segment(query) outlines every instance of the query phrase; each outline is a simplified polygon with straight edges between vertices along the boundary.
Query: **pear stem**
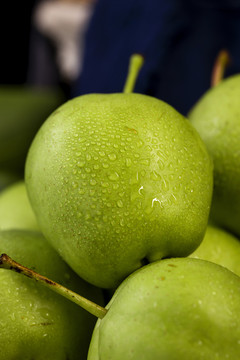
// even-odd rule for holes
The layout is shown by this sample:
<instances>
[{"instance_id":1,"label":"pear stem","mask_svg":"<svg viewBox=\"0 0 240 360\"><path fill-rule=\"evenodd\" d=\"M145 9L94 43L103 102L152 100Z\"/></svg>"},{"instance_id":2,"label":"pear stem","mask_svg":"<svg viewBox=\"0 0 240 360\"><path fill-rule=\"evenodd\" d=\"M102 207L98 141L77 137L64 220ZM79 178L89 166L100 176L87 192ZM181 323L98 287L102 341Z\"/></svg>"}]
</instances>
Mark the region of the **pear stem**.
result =
<instances>
[{"instance_id":1,"label":"pear stem","mask_svg":"<svg viewBox=\"0 0 240 360\"><path fill-rule=\"evenodd\" d=\"M144 61L144 57L140 54L133 54L130 58L130 60L127 78L124 87L123 92L126 93L132 93L134 89L138 75L143 65Z\"/></svg>"},{"instance_id":2,"label":"pear stem","mask_svg":"<svg viewBox=\"0 0 240 360\"><path fill-rule=\"evenodd\" d=\"M211 79L211 87L213 87L219 84L222 80L224 76L225 71L227 66L230 64L231 60L229 53L227 50L224 49L220 51L217 57L213 67Z\"/></svg>"},{"instance_id":3,"label":"pear stem","mask_svg":"<svg viewBox=\"0 0 240 360\"><path fill-rule=\"evenodd\" d=\"M86 310L93 315L101 319L106 315L107 311L106 309L74 292L57 283L18 263L12 259L6 254L2 254L0 257L0 268L11 270L24 275L30 278L39 282L45 286L75 303L79 306Z\"/></svg>"}]
</instances>

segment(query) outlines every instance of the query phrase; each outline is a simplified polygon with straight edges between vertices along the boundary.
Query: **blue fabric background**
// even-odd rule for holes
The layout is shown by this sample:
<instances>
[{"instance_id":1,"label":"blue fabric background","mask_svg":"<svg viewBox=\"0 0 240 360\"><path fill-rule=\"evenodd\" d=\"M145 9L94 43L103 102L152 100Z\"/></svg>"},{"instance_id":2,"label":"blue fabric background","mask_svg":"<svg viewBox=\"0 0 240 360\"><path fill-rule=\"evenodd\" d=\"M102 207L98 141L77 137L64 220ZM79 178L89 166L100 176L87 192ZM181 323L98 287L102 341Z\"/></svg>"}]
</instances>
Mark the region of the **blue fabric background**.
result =
<instances>
[{"instance_id":1,"label":"blue fabric background","mask_svg":"<svg viewBox=\"0 0 240 360\"><path fill-rule=\"evenodd\" d=\"M130 55L135 52L142 53L145 57L145 62L140 74L135 88L136 92L152 95L166 101L185 115L203 93L209 88L212 69L214 61L219 51L224 48L229 50L232 60L231 67L227 68L226 76L240 71L240 1L227 0L146 0L98 0L96 7L87 32L83 71L72 87L71 97L94 92L105 93L122 91L126 77Z\"/></svg>"}]
</instances>

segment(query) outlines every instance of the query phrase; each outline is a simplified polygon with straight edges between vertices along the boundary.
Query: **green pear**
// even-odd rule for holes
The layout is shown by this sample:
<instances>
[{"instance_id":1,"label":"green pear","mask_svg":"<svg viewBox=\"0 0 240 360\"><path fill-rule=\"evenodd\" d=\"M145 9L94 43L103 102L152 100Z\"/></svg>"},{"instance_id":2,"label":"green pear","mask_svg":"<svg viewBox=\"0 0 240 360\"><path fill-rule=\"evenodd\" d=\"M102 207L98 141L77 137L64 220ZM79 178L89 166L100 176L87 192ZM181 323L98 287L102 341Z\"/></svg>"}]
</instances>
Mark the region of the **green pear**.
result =
<instances>
[{"instance_id":1,"label":"green pear","mask_svg":"<svg viewBox=\"0 0 240 360\"><path fill-rule=\"evenodd\" d=\"M36 217L31 207L26 190L25 181L21 180L5 188L0 194L0 230L13 229L20 229L39 230L39 227L37 223Z\"/></svg>"},{"instance_id":2,"label":"green pear","mask_svg":"<svg viewBox=\"0 0 240 360\"><path fill-rule=\"evenodd\" d=\"M40 282L52 290L81 306L99 318L96 323L88 353L88 360L155 360L164 359L179 360L183 359L200 360L223 360L227 359L239 360L240 336L240 277L224 267L209 261L189 258L176 258L161 260L145 266L133 273L123 281L114 294L108 305L104 308L63 287L49 279L42 276L17 263L6 254L2 254L0 258L0 267L18 272Z\"/></svg>"},{"instance_id":3,"label":"green pear","mask_svg":"<svg viewBox=\"0 0 240 360\"><path fill-rule=\"evenodd\" d=\"M0 317L1 321L0 334L1 353L0 358L6 360L54 360L73 360L86 359L88 347L95 322L95 317L36 282L32 282L27 278L15 273L0 268L1 295L0 300ZM86 283L81 279L68 267L40 233L23 230L8 230L0 232L0 252L7 252L28 266L45 274L74 290L102 304L102 295L100 290Z\"/></svg>"},{"instance_id":4,"label":"green pear","mask_svg":"<svg viewBox=\"0 0 240 360\"><path fill-rule=\"evenodd\" d=\"M221 266L204 260L185 258L166 259L148 265L130 275L120 286L107 306L108 311L104 317L98 320L94 330L87 360L155 360L164 359L179 360L183 359L200 360L223 360L227 359L239 360L240 348L240 278L232 272Z\"/></svg>"},{"instance_id":5,"label":"green pear","mask_svg":"<svg viewBox=\"0 0 240 360\"><path fill-rule=\"evenodd\" d=\"M227 268L235 273L240 277L240 242L238 238L222 229L215 226L209 225L207 229L203 240L199 246L189 257L198 258L214 262Z\"/></svg>"},{"instance_id":6,"label":"green pear","mask_svg":"<svg viewBox=\"0 0 240 360\"><path fill-rule=\"evenodd\" d=\"M220 83L206 92L189 113L189 118L193 126L196 128L206 145L210 155L212 157L214 166L214 187L212 205L210 216L217 225L226 229L240 236L240 170L239 166L240 160L240 116L239 109L240 87L240 75L235 75L221 81Z\"/></svg>"},{"instance_id":7,"label":"green pear","mask_svg":"<svg viewBox=\"0 0 240 360\"><path fill-rule=\"evenodd\" d=\"M166 103L153 97L129 92L127 84L123 93L109 94L89 94L74 98L61 106L45 121L35 137L28 153L25 170L25 178L28 195L42 232L52 245L72 268L83 278L91 283L104 288L114 288L129 274L146 263L166 257L189 255L202 241L207 224L212 194L213 173L211 160L204 144L199 135L187 119ZM126 85L132 76L131 69Z\"/></svg>"}]
</instances>

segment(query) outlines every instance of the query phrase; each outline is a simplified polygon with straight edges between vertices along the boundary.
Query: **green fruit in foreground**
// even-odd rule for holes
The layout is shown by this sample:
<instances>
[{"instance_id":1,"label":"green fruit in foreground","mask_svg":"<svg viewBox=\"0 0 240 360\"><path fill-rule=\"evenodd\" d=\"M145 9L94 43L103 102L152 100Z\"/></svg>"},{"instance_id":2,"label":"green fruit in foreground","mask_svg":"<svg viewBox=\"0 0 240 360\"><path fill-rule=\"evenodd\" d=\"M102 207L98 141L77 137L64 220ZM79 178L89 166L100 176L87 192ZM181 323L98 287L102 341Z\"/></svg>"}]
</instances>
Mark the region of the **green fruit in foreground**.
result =
<instances>
[{"instance_id":1,"label":"green fruit in foreground","mask_svg":"<svg viewBox=\"0 0 240 360\"><path fill-rule=\"evenodd\" d=\"M212 207L210 216L217 225L227 229L235 234L240 235L240 161L240 113L239 109L240 89L240 75L236 75L221 81L218 85L210 89L197 103L189 114L189 119L193 125L198 131L206 145L214 164L214 187Z\"/></svg>"},{"instance_id":2,"label":"green fruit in foreground","mask_svg":"<svg viewBox=\"0 0 240 360\"><path fill-rule=\"evenodd\" d=\"M163 260L148 265L129 276L120 286L107 306L108 310L107 314L96 324L89 351L88 360L154 360L165 359L178 360L182 359L197 360L223 360L227 359L239 360L240 348L240 278L225 268L210 262L196 259L184 258Z\"/></svg>"},{"instance_id":3,"label":"green fruit in foreground","mask_svg":"<svg viewBox=\"0 0 240 360\"><path fill-rule=\"evenodd\" d=\"M39 284L18 274L0 268L1 295L0 300L0 317L1 321L0 334L1 359L8 360L59 360L73 360L86 359L88 347L95 322L95 318L84 310ZM62 260L59 256L49 245L42 235L36 232L20 230L16 231L0 231L0 251L8 253L18 261L49 277L97 302L102 304L102 295L99 290L81 280Z\"/></svg>"},{"instance_id":4,"label":"green fruit in foreground","mask_svg":"<svg viewBox=\"0 0 240 360\"><path fill-rule=\"evenodd\" d=\"M190 254L202 240L207 224L212 193L212 164L201 138L187 120L169 105L153 97L131 93L133 83L142 60L141 56L135 54L131 60L131 65L123 93L111 94L92 94L78 97L62 105L47 119L37 134L28 153L25 170L26 185L30 200L41 229L48 240L75 271L86 280L101 287L114 288L129 274L146 263L170 256L184 256Z\"/></svg>"},{"instance_id":5,"label":"green fruit in foreground","mask_svg":"<svg viewBox=\"0 0 240 360\"><path fill-rule=\"evenodd\" d=\"M47 119L36 136L30 148L27 159L25 177L28 194L42 231L48 240L76 272L86 280L101 287L114 287L124 278L143 264L146 258L149 262L169 256L185 256L192 252L202 240L207 223L212 192L212 164L204 145L196 131L187 120L171 107L158 99L138 94L87 95L76 98L64 104Z\"/></svg>"},{"instance_id":6,"label":"green fruit in foreground","mask_svg":"<svg viewBox=\"0 0 240 360\"><path fill-rule=\"evenodd\" d=\"M208 226L203 240L200 245L189 257L197 258L214 262L227 268L235 273L240 276L240 240L233 235L219 228L212 226Z\"/></svg>"},{"instance_id":7,"label":"green fruit in foreground","mask_svg":"<svg viewBox=\"0 0 240 360\"><path fill-rule=\"evenodd\" d=\"M40 230L34 213L32 209L27 195L26 188L24 181L19 181L4 189L0 194L0 230L13 229L19 229Z\"/></svg>"},{"instance_id":8,"label":"green fruit in foreground","mask_svg":"<svg viewBox=\"0 0 240 360\"><path fill-rule=\"evenodd\" d=\"M75 271L86 280L101 287L114 287L124 278L147 261L151 262L164 257L188 255L198 246L202 239L207 225L212 191L212 164L204 145L196 131L186 119L166 103L154 98L139 94L123 94L95 94L78 97L64 104L47 119L36 136L30 148L27 159L25 177L28 194L42 231L48 240Z\"/></svg>"}]
</instances>

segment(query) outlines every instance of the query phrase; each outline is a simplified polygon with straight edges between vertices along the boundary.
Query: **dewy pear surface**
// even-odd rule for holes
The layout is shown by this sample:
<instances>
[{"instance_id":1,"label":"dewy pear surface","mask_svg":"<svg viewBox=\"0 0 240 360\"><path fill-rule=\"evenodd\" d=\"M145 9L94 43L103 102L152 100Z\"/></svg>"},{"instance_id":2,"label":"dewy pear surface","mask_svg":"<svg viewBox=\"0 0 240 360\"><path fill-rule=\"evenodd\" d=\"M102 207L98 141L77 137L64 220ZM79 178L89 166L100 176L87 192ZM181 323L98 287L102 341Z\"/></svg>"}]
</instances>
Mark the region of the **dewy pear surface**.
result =
<instances>
[{"instance_id":1,"label":"dewy pear surface","mask_svg":"<svg viewBox=\"0 0 240 360\"><path fill-rule=\"evenodd\" d=\"M217 225L226 229L234 233L239 236L240 234L240 138L240 74L222 80L218 85L208 90L198 101L189 114L189 119L201 136L206 145L214 164L214 188L211 212L210 216Z\"/></svg>"},{"instance_id":2,"label":"dewy pear surface","mask_svg":"<svg viewBox=\"0 0 240 360\"><path fill-rule=\"evenodd\" d=\"M212 192L212 165L204 144L195 130L187 120L166 103L148 96L137 94L93 94L79 97L68 102L56 110L44 123L34 140L28 154L25 175L27 190L41 229L46 237L76 272L87 281L102 287L114 287L125 277L144 263L146 258L149 262L168 256L185 256L192 252L202 240L207 223Z\"/></svg>"},{"instance_id":3,"label":"dewy pear surface","mask_svg":"<svg viewBox=\"0 0 240 360\"><path fill-rule=\"evenodd\" d=\"M20 274L0 268L1 295L0 300L0 317L1 321L0 334L0 358L6 360L67 360L86 360L88 346L96 319L90 314L64 298L39 284ZM40 233L26 230L6 230L0 232L0 252L8 254L36 271L41 272L44 276L48 276L71 289L100 304L104 303L101 291L80 279L59 256Z\"/></svg>"},{"instance_id":4,"label":"dewy pear surface","mask_svg":"<svg viewBox=\"0 0 240 360\"><path fill-rule=\"evenodd\" d=\"M98 321L95 327L88 355L88 360L120 360L124 359L133 360L224 360L228 359L239 360L240 348L240 322L239 318L240 306L240 278L227 269L213 263L197 259L183 258L176 259L165 259L148 265L130 275L119 287L107 307L108 311L104 318Z\"/></svg>"}]
</instances>

